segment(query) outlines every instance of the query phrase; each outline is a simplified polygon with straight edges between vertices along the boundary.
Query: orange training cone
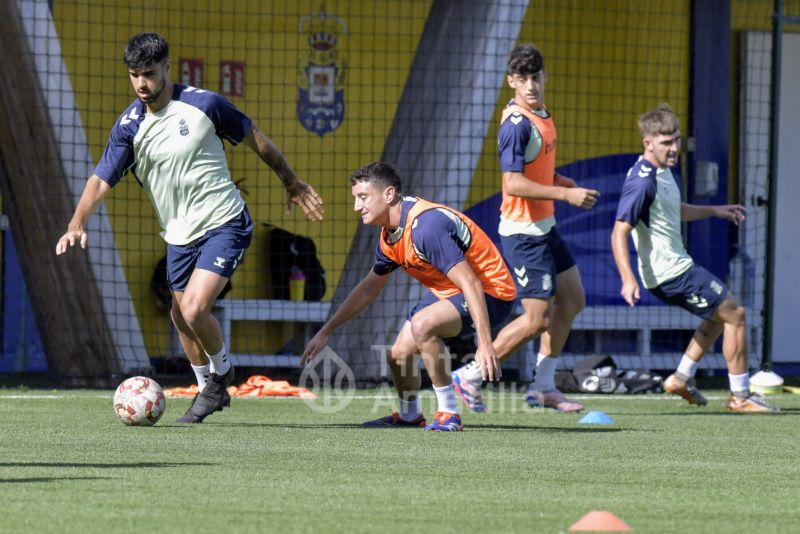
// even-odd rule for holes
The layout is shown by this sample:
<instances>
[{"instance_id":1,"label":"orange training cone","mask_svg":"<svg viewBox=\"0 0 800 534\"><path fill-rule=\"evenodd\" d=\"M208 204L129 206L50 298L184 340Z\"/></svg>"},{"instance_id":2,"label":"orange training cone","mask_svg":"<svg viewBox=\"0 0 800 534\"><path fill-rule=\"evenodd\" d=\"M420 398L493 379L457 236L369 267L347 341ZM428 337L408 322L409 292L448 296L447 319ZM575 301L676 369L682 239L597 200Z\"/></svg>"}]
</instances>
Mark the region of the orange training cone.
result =
<instances>
[{"instance_id":1,"label":"orange training cone","mask_svg":"<svg viewBox=\"0 0 800 534\"><path fill-rule=\"evenodd\" d=\"M579 531L586 532L626 532L634 530L622 520L612 513L607 511L591 511L571 526L569 530L575 532Z\"/></svg>"}]
</instances>

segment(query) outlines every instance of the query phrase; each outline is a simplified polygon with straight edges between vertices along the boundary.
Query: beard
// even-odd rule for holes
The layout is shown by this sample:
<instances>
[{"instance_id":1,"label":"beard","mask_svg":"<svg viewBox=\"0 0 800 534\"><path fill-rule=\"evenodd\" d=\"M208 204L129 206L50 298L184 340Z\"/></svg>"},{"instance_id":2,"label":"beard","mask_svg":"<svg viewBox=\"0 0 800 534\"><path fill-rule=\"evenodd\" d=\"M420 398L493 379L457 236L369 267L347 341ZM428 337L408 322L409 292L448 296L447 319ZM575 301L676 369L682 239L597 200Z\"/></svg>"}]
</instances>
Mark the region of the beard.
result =
<instances>
[{"instance_id":1,"label":"beard","mask_svg":"<svg viewBox=\"0 0 800 534\"><path fill-rule=\"evenodd\" d=\"M164 90L166 85L166 80L162 79L161 85L154 91L147 95L142 97L140 95L140 99L143 103L148 104L155 102L160 97Z\"/></svg>"}]
</instances>

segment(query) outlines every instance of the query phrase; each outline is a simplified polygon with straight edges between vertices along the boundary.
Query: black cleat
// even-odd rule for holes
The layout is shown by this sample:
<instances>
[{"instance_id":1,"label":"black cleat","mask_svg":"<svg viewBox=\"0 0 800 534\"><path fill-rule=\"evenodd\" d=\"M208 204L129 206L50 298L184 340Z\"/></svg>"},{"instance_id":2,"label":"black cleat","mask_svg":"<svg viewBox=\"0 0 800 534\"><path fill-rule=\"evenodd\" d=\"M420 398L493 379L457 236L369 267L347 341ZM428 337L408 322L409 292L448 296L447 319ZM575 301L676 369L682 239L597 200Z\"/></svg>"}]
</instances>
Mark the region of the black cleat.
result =
<instances>
[{"instance_id":1,"label":"black cleat","mask_svg":"<svg viewBox=\"0 0 800 534\"><path fill-rule=\"evenodd\" d=\"M224 382L224 387L226 388L231 385L235 376L235 369L232 363L229 369L225 374L221 376L213 372L210 376L210 380L220 380Z\"/></svg>"},{"instance_id":2,"label":"black cleat","mask_svg":"<svg viewBox=\"0 0 800 534\"><path fill-rule=\"evenodd\" d=\"M185 423L202 422L200 421L196 421L192 413L192 409L199 395L199 392L193 398L190 406L182 417L176 420L176 422L181 423Z\"/></svg>"},{"instance_id":3,"label":"black cleat","mask_svg":"<svg viewBox=\"0 0 800 534\"><path fill-rule=\"evenodd\" d=\"M219 375L215 373L211 373L204 389L195 396L190 407L184 415L176 421L180 423L202 423L205 417L217 411L222 411L224 407L230 406L231 399L230 395L227 391L227 386L231 384L235 375L235 370L232 364L229 371L223 375Z\"/></svg>"}]
</instances>

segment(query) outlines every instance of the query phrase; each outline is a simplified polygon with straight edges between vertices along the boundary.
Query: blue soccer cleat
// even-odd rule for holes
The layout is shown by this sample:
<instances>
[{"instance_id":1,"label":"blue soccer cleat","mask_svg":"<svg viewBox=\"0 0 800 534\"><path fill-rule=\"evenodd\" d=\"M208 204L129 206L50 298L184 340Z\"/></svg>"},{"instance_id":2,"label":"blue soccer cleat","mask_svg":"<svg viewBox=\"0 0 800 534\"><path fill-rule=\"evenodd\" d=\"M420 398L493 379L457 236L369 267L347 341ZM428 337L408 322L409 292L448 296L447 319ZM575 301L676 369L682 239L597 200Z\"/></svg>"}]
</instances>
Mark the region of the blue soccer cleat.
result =
<instances>
[{"instance_id":1,"label":"blue soccer cleat","mask_svg":"<svg viewBox=\"0 0 800 534\"><path fill-rule=\"evenodd\" d=\"M426 431L439 431L454 432L463 431L464 427L459 414L446 412L435 412L433 422L424 427Z\"/></svg>"},{"instance_id":2,"label":"blue soccer cleat","mask_svg":"<svg viewBox=\"0 0 800 534\"><path fill-rule=\"evenodd\" d=\"M413 427L426 427L426 420L422 414L412 421L406 421L400 418L399 412L394 412L390 415L374 420L368 421L363 423L361 427L368 428Z\"/></svg>"}]
</instances>

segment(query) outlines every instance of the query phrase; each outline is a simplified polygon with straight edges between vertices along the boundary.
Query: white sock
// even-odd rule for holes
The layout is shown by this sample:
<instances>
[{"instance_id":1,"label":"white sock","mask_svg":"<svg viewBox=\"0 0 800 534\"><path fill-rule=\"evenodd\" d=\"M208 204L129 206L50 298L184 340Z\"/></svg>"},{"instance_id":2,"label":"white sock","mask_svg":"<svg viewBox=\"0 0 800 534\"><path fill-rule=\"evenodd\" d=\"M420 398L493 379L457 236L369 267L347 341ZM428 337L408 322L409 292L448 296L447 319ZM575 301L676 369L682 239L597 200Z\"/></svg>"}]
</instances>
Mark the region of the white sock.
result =
<instances>
[{"instance_id":1,"label":"white sock","mask_svg":"<svg viewBox=\"0 0 800 534\"><path fill-rule=\"evenodd\" d=\"M739 396L749 396L749 373L734 375L729 373L728 376L729 376L730 388L731 392Z\"/></svg>"},{"instance_id":2,"label":"white sock","mask_svg":"<svg viewBox=\"0 0 800 534\"><path fill-rule=\"evenodd\" d=\"M555 381L555 373L558 362L558 358L553 358L539 353L537 359L537 364L534 385L534 389L538 391L545 392L556 390Z\"/></svg>"},{"instance_id":3,"label":"white sock","mask_svg":"<svg viewBox=\"0 0 800 534\"><path fill-rule=\"evenodd\" d=\"M698 363L690 358L685 354L684 354L676 370L676 372L688 378L692 378L695 376L698 365Z\"/></svg>"},{"instance_id":4,"label":"white sock","mask_svg":"<svg viewBox=\"0 0 800 534\"><path fill-rule=\"evenodd\" d=\"M445 412L459 414L458 405L456 401L452 384L448 384L447 386L439 387L434 386L434 388L438 402L438 412Z\"/></svg>"},{"instance_id":5,"label":"white sock","mask_svg":"<svg viewBox=\"0 0 800 534\"><path fill-rule=\"evenodd\" d=\"M224 375L229 370L231 365L227 357L227 352L224 343L221 349L218 353L213 355L207 354L210 361L210 371L219 375Z\"/></svg>"},{"instance_id":6,"label":"white sock","mask_svg":"<svg viewBox=\"0 0 800 534\"><path fill-rule=\"evenodd\" d=\"M400 406L399 411L400 418L405 421L410 422L422 415L420 401L418 397L413 400L405 400L400 397L399 401Z\"/></svg>"},{"instance_id":7,"label":"white sock","mask_svg":"<svg viewBox=\"0 0 800 534\"><path fill-rule=\"evenodd\" d=\"M206 364L202 366L196 366L192 364L191 366L196 376L198 387L201 392L204 389L210 373L210 364Z\"/></svg>"},{"instance_id":8,"label":"white sock","mask_svg":"<svg viewBox=\"0 0 800 534\"><path fill-rule=\"evenodd\" d=\"M482 374L480 368L477 363L474 361L468 364L457 370L457 372L461 377L477 387L481 385L483 381Z\"/></svg>"}]
</instances>

